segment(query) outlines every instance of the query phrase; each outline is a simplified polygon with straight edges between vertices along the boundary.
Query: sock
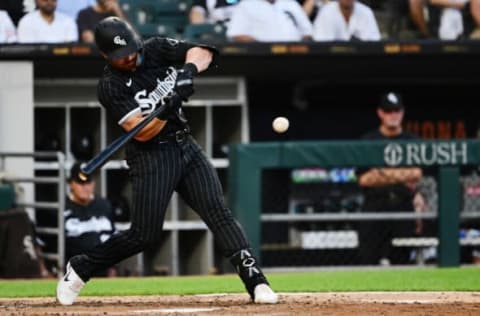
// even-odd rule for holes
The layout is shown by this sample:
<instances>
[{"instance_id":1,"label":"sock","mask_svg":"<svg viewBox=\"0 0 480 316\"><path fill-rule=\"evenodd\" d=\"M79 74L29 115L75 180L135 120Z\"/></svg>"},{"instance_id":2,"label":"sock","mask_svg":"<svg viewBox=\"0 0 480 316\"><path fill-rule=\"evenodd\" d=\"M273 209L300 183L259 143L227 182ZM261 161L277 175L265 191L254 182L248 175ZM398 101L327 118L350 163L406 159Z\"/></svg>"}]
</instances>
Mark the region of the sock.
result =
<instances>
[{"instance_id":1,"label":"sock","mask_svg":"<svg viewBox=\"0 0 480 316\"><path fill-rule=\"evenodd\" d=\"M256 285L261 284L269 284L263 273L260 268L256 260L251 253L251 249L243 249L233 254L229 259L239 275L245 286L247 291L252 299L254 299L254 290Z\"/></svg>"},{"instance_id":2,"label":"sock","mask_svg":"<svg viewBox=\"0 0 480 316\"><path fill-rule=\"evenodd\" d=\"M86 267L85 261L89 258L87 256L82 254L83 255L77 255L71 258L69 261L72 267L77 274L82 280L85 283L89 281L90 277L89 273L86 268L85 270L84 267Z\"/></svg>"}]
</instances>

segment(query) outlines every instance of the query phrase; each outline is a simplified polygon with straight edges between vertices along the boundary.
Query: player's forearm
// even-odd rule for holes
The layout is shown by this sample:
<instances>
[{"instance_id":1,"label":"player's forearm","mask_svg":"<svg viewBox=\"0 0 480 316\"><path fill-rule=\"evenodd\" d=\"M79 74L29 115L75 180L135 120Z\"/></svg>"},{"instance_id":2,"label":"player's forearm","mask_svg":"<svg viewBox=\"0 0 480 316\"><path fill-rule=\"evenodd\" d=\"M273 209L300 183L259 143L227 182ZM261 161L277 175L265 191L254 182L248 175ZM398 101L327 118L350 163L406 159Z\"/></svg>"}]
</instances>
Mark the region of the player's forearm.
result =
<instances>
[{"instance_id":1,"label":"player's forearm","mask_svg":"<svg viewBox=\"0 0 480 316\"><path fill-rule=\"evenodd\" d=\"M419 181L422 176L422 172L420 168L374 168L363 174L359 179L359 185L366 187L375 187L395 184L400 183L415 183Z\"/></svg>"},{"instance_id":2,"label":"player's forearm","mask_svg":"<svg viewBox=\"0 0 480 316\"><path fill-rule=\"evenodd\" d=\"M163 128L166 124L166 121L158 120L160 119L155 118L148 124L138 133L135 135L134 139L141 142L144 142L149 140L156 136ZM133 117L122 124L122 128L127 132L134 128L137 125L145 118L138 115L138 117Z\"/></svg>"},{"instance_id":3,"label":"player's forearm","mask_svg":"<svg viewBox=\"0 0 480 316\"><path fill-rule=\"evenodd\" d=\"M387 177L392 179L397 182L414 182L419 181L422 176L422 170L419 168L381 168L380 171Z\"/></svg>"},{"instance_id":4,"label":"player's forearm","mask_svg":"<svg viewBox=\"0 0 480 316\"><path fill-rule=\"evenodd\" d=\"M213 53L208 49L200 47L193 47L188 50L186 55L185 64L190 63L194 64L197 68L197 72L202 72L208 68L213 59Z\"/></svg>"}]
</instances>

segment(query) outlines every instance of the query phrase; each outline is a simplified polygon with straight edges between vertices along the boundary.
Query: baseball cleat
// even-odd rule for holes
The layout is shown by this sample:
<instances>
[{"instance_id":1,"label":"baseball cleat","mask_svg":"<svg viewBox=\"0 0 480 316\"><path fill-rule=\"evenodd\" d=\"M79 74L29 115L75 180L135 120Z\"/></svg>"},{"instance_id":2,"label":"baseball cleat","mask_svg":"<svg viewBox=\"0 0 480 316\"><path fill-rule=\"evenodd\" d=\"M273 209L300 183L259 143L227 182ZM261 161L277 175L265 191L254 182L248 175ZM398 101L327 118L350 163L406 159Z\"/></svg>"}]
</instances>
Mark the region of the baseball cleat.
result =
<instances>
[{"instance_id":1,"label":"baseball cleat","mask_svg":"<svg viewBox=\"0 0 480 316\"><path fill-rule=\"evenodd\" d=\"M57 287L57 300L60 304L65 305L72 305L81 290L85 284L75 271L68 262L66 273L62 279L58 282Z\"/></svg>"},{"instance_id":2,"label":"baseball cleat","mask_svg":"<svg viewBox=\"0 0 480 316\"><path fill-rule=\"evenodd\" d=\"M254 302L258 304L276 304L278 301L278 295L266 284L259 284L255 287L254 292Z\"/></svg>"}]
</instances>

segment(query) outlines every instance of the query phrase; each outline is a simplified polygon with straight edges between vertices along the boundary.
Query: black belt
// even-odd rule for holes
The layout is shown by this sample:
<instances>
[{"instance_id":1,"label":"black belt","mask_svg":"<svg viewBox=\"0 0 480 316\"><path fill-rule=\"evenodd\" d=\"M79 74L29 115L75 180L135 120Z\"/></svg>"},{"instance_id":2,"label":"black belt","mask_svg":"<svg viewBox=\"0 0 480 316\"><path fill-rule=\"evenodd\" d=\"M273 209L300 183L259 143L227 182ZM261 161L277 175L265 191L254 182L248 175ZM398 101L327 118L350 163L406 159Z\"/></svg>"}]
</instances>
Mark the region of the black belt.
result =
<instances>
[{"instance_id":1,"label":"black belt","mask_svg":"<svg viewBox=\"0 0 480 316\"><path fill-rule=\"evenodd\" d=\"M188 127L183 129L168 133L164 135L161 135L158 140L160 142L158 143L170 141L180 143L186 140L186 139L190 134L190 130Z\"/></svg>"}]
</instances>

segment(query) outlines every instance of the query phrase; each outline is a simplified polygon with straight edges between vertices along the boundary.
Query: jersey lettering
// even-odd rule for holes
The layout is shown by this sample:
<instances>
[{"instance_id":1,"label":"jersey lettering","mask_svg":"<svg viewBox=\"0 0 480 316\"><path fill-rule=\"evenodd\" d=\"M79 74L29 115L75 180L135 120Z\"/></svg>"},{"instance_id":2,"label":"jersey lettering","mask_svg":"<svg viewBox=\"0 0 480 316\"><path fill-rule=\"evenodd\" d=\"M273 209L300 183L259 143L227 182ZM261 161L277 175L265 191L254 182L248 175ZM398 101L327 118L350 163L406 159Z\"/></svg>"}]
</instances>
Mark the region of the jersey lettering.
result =
<instances>
[{"instance_id":1,"label":"jersey lettering","mask_svg":"<svg viewBox=\"0 0 480 316\"><path fill-rule=\"evenodd\" d=\"M107 217L103 216L98 217L94 216L88 220L83 221L78 218L72 218L68 219L65 223L65 228L67 237L76 237L80 236L85 233L101 232L108 231L112 231L113 229L112 225L110 221Z\"/></svg>"},{"instance_id":2,"label":"jersey lettering","mask_svg":"<svg viewBox=\"0 0 480 316\"><path fill-rule=\"evenodd\" d=\"M164 97L170 96L175 86L177 75L177 70L173 67L169 67L167 70L167 74L163 81L157 78L157 85L147 96L147 90L145 89L141 90L136 93L134 98L139 106L141 110L143 115L147 115L154 110L157 104L164 104Z\"/></svg>"}]
</instances>

